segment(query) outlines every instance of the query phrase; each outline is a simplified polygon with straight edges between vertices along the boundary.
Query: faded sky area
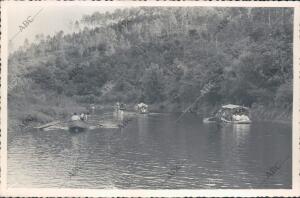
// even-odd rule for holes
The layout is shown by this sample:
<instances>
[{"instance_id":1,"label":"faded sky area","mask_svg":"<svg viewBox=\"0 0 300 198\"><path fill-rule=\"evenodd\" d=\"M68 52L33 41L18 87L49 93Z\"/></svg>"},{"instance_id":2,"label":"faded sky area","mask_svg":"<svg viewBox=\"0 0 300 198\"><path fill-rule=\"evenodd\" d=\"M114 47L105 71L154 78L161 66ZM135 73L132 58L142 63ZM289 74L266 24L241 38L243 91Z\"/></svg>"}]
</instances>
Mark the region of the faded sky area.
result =
<instances>
[{"instance_id":1,"label":"faded sky area","mask_svg":"<svg viewBox=\"0 0 300 198\"><path fill-rule=\"evenodd\" d=\"M69 33L73 31L70 25L71 21L75 22L76 20L80 20L83 15L87 14L91 14L97 11L103 13L101 12L112 11L118 7L83 6L75 5L76 6L68 5L53 5L49 6L34 4L31 5L19 3L17 4L9 5L7 10L8 22L8 40L12 40L12 43L10 51L13 51L23 44L26 37L31 43L34 39L36 34L53 35L61 30L62 30L66 33ZM22 32L18 33L20 30L20 26L30 15L32 19L32 17L38 13L38 15L34 18L33 22L28 25Z\"/></svg>"}]
</instances>

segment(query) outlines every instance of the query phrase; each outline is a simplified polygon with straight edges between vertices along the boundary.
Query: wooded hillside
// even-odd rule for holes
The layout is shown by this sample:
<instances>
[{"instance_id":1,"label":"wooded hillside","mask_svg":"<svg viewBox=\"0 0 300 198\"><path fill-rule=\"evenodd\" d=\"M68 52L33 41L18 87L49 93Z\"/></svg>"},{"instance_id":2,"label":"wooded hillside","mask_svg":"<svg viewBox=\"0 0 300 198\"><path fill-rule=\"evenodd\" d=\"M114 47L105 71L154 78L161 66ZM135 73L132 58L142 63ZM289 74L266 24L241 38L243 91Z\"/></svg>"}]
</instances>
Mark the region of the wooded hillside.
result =
<instances>
[{"instance_id":1,"label":"wooded hillside","mask_svg":"<svg viewBox=\"0 0 300 198\"><path fill-rule=\"evenodd\" d=\"M173 110L183 109L188 105L193 103L207 84L213 85L202 98L198 101L197 106L212 106L228 103L250 106L259 105L271 107L282 107L291 109L292 105L293 50L293 10L289 8L199 8L192 7L184 8L141 7L143 8L121 9L111 13L99 13L83 16L82 20L74 23L75 32L71 34L65 34L61 31L54 36L37 35L34 43L25 42L21 48L10 55L8 64L9 70L9 96L12 100L25 92L29 95L21 97L26 101L29 97L38 98L42 94L49 94L71 98L80 103L95 103L104 104L118 101L129 103L143 102L169 107ZM103 89L109 84L112 90Z\"/></svg>"}]
</instances>

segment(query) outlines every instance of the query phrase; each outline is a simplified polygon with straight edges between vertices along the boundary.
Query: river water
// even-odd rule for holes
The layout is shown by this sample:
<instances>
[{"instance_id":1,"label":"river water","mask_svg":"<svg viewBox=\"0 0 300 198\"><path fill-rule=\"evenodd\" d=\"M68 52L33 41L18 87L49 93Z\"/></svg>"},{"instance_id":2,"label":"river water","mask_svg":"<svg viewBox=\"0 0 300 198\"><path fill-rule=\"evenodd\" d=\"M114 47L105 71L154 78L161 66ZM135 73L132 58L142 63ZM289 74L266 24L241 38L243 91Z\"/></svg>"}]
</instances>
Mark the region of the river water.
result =
<instances>
[{"instance_id":1,"label":"river water","mask_svg":"<svg viewBox=\"0 0 300 198\"><path fill-rule=\"evenodd\" d=\"M291 125L267 122L255 122L250 125L231 125L203 124L200 117L193 115L184 115L181 120L176 122L179 114L150 114L132 116L132 120L119 129L114 128L108 129L101 128L75 134L64 130L42 131L24 131L20 133L8 136L8 187L50 187L65 188L132 189L178 189L239 188L292 188L292 167L291 163L292 143L292 132Z\"/></svg>"}]
</instances>

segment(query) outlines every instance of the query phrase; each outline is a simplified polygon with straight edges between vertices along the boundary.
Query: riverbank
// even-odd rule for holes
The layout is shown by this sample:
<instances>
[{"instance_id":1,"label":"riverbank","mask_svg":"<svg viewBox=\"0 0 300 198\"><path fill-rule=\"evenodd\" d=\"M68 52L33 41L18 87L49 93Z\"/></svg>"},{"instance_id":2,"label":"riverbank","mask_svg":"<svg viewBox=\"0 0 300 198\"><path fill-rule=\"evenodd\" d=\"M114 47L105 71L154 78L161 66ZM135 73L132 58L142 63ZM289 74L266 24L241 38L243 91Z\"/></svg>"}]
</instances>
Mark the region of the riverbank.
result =
<instances>
[{"instance_id":1,"label":"riverbank","mask_svg":"<svg viewBox=\"0 0 300 198\"><path fill-rule=\"evenodd\" d=\"M48 123L57 120L65 120L71 117L74 112L78 113L87 111L86 107L82 105L77 103L71 99L65 96L59 95L60 96L48 94L40 97L31 96L31 97L25 95L20 97L16 96L10 96L8 102L8 130L13 132L26 130L25 129Z\"/></svg>"},{"instance_id":2,"label":"riverbank","mask_svg":"<svg viewBox=\"0 0 300 198\"><path fill-rule=\"evenodd\" d=\"M42 98L36 99L33 101L28 98L26 100L15 97L11 97L8 104L9 106L9 119L8 119L10 131L21 131L27 128L33 127L58 120L67 120L75 112L79 113L88 111L87 107L91 104L80 104L65 96L48 96L46 100ZM258 105L251 108L251 119L254 121L267 121L283 123L292 123L292 113L288 109L270 108ZM157 113L173 113L186 112L184 111L195 113L204 117L210 116L220 107L216 106L207 106L203 105L187 110L189 106L188 104L184 105L162 103L160 104L155 104L149 105L149 111ZM98 112L105 111L113 111L114 102L107 104L95 104L95 110ZM134 111L134 106L137 104L127 104L127 110Z\"/></svg>"},{"instance_id":3,"label":"riverbank","mask_svg":"<svg viewBox=\"0 0 300 198\"><path fill-rule=\"evenodd\" d=\"M190 113L194 113L201 116L206 117L212 116L221 106L198 105L199 106L189 108L191 104L186 104L182 105L171 103L158 103L156 104L149 104L149 111L153 113L184 113L182 112ZM264 121L284 123L292 123L292 112L289 108L283 109L285 108L271 107L266 107L262 105L256 105L251 108L251 119L254 121ZM110 104L99 105L95 105L97 111L113 111L115 103L108 103ZM135 111L133 107L137 104L130 103L126 105L126 111Z\"/></svg>"},{"instance_id":4,"label":"riverbank","mask_svg":"<svg viewBox=\"0 0 300 198\"><path fill-rule=\"evenodd\" d=\"M251 109L251 119L254 121L266 121L284 123L292 123L292 110L280 108L273 108L261 106L256 106Z\"/></svg>"},{"instance_id":5,"label":"riverbank","mask_svg":"<svg viewBox=\"0 0 300 198\"><path fill-rule=\"evenodd\" d=\"M266 107L262 105L256 105L249 109L251 109L251 117L252 121L267 121L272 122L287 123L291 123L292 121L292 112L291 108L268 107ZM168 104L155 104L149 106L149 110L152 112L170 113L179 112L183 113L184 112L188 112L195 113L204 117L208 117L213 115L220 107L221 106L212 106L200 105L196 107L191 107L189 110L189 104L182 105Z\"/></svg>"}]
</instances>

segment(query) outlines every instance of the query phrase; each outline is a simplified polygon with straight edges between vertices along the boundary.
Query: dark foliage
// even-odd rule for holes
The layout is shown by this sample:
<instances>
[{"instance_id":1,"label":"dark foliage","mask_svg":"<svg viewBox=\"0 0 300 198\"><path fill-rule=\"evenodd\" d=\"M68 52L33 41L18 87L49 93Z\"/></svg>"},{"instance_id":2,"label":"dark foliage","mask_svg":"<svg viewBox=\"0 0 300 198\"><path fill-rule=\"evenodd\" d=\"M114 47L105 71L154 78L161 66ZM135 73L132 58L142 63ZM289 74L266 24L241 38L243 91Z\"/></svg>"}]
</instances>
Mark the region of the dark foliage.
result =
<instances>
[{"instance_id":1,"label":"dark foliage","mask_svg":"<svg viewBox=\"0 0 300 198\"><path fill-rule=\"evenodd\" d=\"M249 106L255 103L267 106L284 106L291 109L292 101L292 83L293 69L292 65L293 15L293 10L289 8L154 8L150 7L118 10L112 13L96 13L84 16L80 22L76 22L77 33L65 35L62 31L51 37L44 38L41 34L39 41L31 44L25 43L21 49L11 54L8 65L21 65L25 72L20 75L14 75L20 67L13 67L10 72L11 78L23 78L30 79L44 89L76 98L82 102L108 102L121 101L131 103L142 101L152 104L164 104L179 106L193 103L200 94L201 89L209 83L213 83L214 87L206 93L197 103L201 104L216 105L224 103L232 103ZM109 93L103 90L108 84L113 87ZM86 26L82 30L79 26Z\"/></svg>"}]
</instances>

